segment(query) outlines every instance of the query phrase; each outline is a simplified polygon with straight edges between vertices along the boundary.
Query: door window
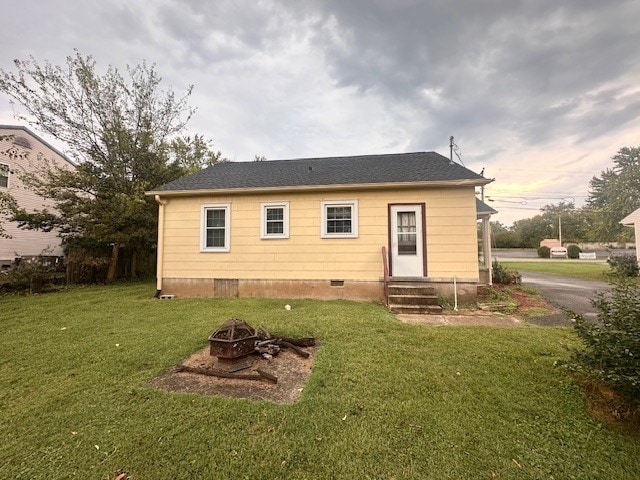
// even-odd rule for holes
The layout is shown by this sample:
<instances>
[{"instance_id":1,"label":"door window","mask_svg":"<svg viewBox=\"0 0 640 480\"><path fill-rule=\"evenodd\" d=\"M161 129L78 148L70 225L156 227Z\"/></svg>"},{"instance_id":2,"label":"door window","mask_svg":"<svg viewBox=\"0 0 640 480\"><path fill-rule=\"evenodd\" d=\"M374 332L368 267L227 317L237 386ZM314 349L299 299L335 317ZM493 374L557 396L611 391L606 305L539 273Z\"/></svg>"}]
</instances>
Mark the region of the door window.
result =
<instances>
[{"instance_id":1,"label":"door window","mask_svg":"<svg viewBox=\"0 0 640 480\"><path fill-rule=\"evenodd\" d=\"M416 219L416 211L401 211L397 213L397 226L398 248L398 255L417 255L417 242Z\"/></svg>"}]
</instances>

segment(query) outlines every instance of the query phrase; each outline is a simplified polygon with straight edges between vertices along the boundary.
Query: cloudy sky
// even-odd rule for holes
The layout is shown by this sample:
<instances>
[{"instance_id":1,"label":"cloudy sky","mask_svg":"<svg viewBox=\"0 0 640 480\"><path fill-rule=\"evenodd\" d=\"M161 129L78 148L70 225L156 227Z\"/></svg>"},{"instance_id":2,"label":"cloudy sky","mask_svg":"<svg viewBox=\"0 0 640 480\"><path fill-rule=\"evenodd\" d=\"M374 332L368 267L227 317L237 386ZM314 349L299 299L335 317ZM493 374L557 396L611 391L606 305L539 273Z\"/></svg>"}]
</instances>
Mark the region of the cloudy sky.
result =
<instances>
[{"instance_id":1,"label":"cloudy sky","mask_svg":"<svg viewBox=\"0 0 640 480\"><path fill-rule=\"evenodd\" d=\"M500 213L493 218L509 225L516 219L536 215L540 206L565 200L581 204L588 193L589 179L611 165L611 157L623 146L640 146L640 5L639 1L565 0L255 0L182 0L0 0L5 19L0 34L0 68L14 72L13 60L34 56L37 61L61 65L74 49L94 57L101 72L110 64L121 69L144 61L155 63L164 85L179 93L194 85L190 104L198 109L188 128L212 140L216 148L233 161L251 161L256 154L272 159L424 151L449 155L449 137L453 135L463 165L496 181L484 190ZM0 124L16 124L8 97L0 92Z\"/></svg>"}]
</instances>

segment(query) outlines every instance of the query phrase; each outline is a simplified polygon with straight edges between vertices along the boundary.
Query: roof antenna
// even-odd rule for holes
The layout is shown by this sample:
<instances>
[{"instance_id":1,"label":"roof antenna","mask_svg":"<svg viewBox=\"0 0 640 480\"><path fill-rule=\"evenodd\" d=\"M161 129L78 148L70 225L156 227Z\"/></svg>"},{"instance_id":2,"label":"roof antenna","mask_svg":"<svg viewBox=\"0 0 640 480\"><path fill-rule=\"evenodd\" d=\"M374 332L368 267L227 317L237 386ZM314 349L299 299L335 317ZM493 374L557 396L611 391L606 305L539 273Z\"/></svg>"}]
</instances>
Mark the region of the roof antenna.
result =
<instances>
[{"instance_id":1,"label":"roof antenna","mask_svg":"<svg viewBox=\"0 0 640 480\"><path fill-rule=\"evenodd\" d=\"M450 163L454 165L453 158L453 154L455 153L461 165L465 167L466 168L460 154L458 152L458 147L454 142L454 138L452 135L450 138Z\"/></svg>"},{"instance_id":2,"label":"roof antenna","mask_svg":"<svg viewBox=\"0 0 640 480\"><path fill-rule=\"evenodd\" d=\"M450 136L450 163L453 164L453 149L455 144L454 143L454 136Z\"/></svg>"}]
</instances>

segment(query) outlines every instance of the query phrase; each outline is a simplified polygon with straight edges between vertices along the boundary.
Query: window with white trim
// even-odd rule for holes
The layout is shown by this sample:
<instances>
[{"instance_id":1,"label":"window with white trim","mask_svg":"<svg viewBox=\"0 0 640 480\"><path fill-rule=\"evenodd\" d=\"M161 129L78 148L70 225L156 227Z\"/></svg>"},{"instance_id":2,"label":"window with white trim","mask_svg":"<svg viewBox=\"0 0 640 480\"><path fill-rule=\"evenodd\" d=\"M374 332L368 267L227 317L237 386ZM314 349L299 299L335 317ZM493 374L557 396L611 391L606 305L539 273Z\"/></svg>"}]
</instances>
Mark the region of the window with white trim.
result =
<instances>
[{"instance_id":1,"label":"window with white trim","mask_svg":"<svg viewBox=\"0 0 640 480\"><path fill-rule=\"evenodd\" d=\"M322 238L353 238L358 237L358 204L357 200L350 200L346 201L322 201L322 230L321 234Z\"/></svg>"},{"instance_id":2,"label":"window with white trim","mask_svg":"<svg viewBox=\"0 0 640 480\"><path fill-rule=\"evenodd\" d=\"M8 188L10 170L10 166L6 164L0 163L0 187Z\"/></svg>"},{"instance_id":3,"label":"window with white trim","mask_svg":"<svg viewBox=\"0 0 640 480\"><path fill-rule=\"evenodd\" d=\"M201 221L201 251L206 252L226 252L230 251L230 204L207 204L202 206Z\"/></svg>"},{"instance_id":4,"label":"window with white trim","mask_svg":"<svg viewBox=\"0 0 640 480\"><path fill-rule=\"evenodd\" d=\"M276 238L289 238L289 202L273 202L269 203L261 203L261 238L265 239Z\"/></svg>"}]
</instances>

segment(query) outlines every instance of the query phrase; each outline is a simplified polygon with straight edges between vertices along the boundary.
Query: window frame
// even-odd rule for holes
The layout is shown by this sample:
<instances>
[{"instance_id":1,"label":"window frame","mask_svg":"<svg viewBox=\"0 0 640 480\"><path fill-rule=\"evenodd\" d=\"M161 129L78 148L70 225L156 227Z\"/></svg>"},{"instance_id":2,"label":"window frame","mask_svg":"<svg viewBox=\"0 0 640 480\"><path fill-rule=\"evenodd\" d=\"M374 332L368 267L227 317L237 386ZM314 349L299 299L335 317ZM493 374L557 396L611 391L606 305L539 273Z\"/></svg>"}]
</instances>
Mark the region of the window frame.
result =
<instances>
[{"instance_id":1,"label":"window frame","mask_svg":"<svg viewBox=\"0 0 640 480\"><path fill-rule=\"evenodd\" d=\"M5 178L6 178L6 185L4 185L0 184L0 188L6 188L8 189L10 185L9 182L10 182L11 166L8 164L3 163L5 162L0 162L0 173L0 177ZM6 174L5 176L1 173L3 169L5 170Z\"/></svg>"},{"instance_id":2,"label":"window frame","mask_svg":"<svg viewBox=\"0 0 640 480\"><path fill-rule=\"evenodd\" d=\"M217 203L215 204L205 204L201 205L200 239L200 252L230 252L230 246L231 214L231 203ZM224 228L224 247L207 246L206 242L207 240L207 212L211 210L223 210L225 223Z\"/></svg>"},{"instance_id":3,"label":"window frame","mask_svg":"<svg viewBox=\"0 0 640 480\"><path fill-rule=\"evenodd\" d=\"M289 222L289 201L284 201L282 202L269 202L261 203L260 233L261 239L286 239L290 237ZM268 224L267 213L267 209L281 208L283 211L283 233L268 233L267 224Z\"/></svg>"},{"instance_id":4,"label":"window frame","mask_svg":"<svg viewBox=\"0 0 640 480\"><path fill-rule=\"evenodd\" d=\"M321 238L358 238L358 200L353 199L351 200L327 200L321 202ZM336 233L328 232L327 225L328 218L327 211L329 207L349 207L351 210L351 232L347 233L343 232Z\"/></svg>"}]
</instances>

